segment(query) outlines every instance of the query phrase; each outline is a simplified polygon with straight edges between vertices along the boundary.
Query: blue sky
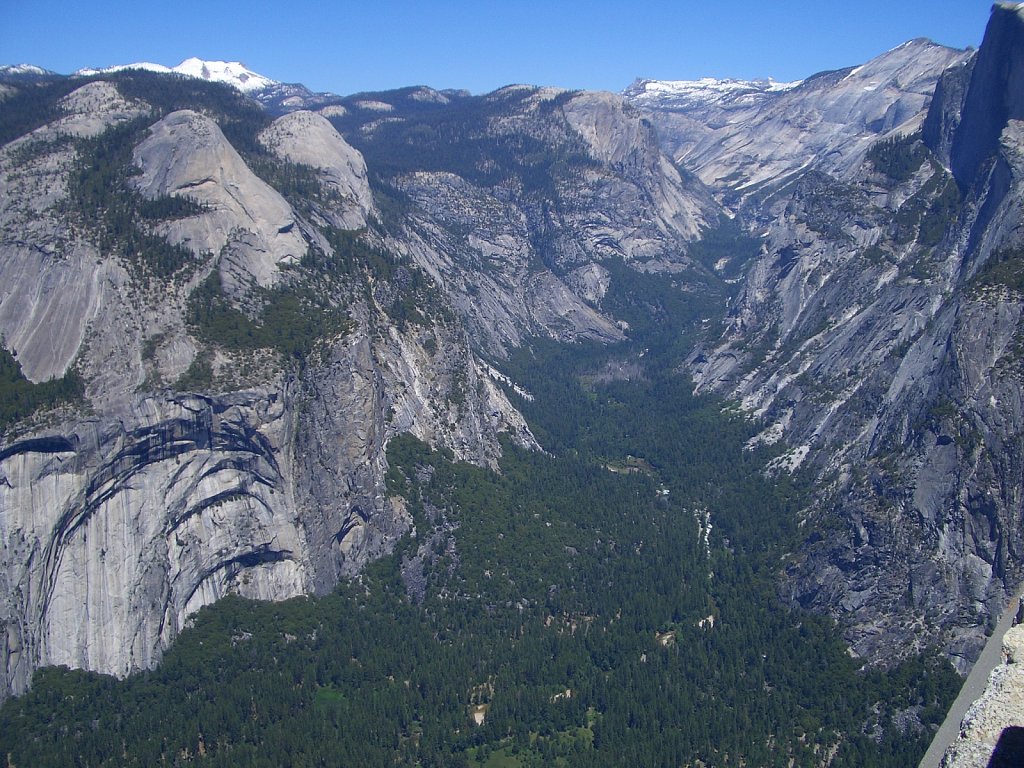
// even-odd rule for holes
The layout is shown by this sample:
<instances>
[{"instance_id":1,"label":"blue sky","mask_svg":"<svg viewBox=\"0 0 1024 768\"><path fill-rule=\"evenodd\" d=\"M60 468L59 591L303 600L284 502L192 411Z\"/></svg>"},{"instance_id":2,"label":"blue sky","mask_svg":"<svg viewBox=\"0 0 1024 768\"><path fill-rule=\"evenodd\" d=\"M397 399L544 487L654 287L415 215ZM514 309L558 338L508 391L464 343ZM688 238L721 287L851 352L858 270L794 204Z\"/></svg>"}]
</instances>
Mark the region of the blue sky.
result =
<instances>
[{"instance_id":1,"label":"blue sky","mask_svg":"<svg viewBox=\"0 0 1024 768\"><path fill-rule=\"evenodd\" d=\"M440 0L430 3L400 0L244 2L176 0L167 4L111 0L0 0L0 63L32 63L60 72L146 60L171 66L188 57L237 61L270 78L343 94L420 84L482 93L512 82L620 91L636 77L685 80L704 76L793 80L824 70L859 64L913 37L926 37L953 47L979 46L992 0L906 0L733 2L577 1L463 2Z\"/></svg>"}]
</instances>

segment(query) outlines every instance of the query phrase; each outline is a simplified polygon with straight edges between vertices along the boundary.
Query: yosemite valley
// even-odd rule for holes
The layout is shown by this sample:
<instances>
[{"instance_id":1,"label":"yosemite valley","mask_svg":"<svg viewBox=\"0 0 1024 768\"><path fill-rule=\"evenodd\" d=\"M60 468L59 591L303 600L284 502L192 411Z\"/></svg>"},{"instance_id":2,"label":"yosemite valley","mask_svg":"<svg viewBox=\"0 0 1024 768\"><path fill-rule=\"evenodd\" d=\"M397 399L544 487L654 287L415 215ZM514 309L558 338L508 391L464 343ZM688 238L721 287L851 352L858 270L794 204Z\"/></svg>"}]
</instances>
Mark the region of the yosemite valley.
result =
<instances>
[{"instance_id":1,"label":"yosemite valley","mask_svg":"<svg viewBox=\"0 0 1024 768\"><path fill-rule=\"evenodd\" d=\"M0 67L0 701L0 752L14 765L916 765L995 622L1024 579L1024 9L999 3L978 50L957 50L917 38L861 65L789 82L639 80L621 95L514 85L483 95L419 87L342 97L259 78L248 85L130 67L65 76L29 68Z\"/></svg>"}]
</instances>

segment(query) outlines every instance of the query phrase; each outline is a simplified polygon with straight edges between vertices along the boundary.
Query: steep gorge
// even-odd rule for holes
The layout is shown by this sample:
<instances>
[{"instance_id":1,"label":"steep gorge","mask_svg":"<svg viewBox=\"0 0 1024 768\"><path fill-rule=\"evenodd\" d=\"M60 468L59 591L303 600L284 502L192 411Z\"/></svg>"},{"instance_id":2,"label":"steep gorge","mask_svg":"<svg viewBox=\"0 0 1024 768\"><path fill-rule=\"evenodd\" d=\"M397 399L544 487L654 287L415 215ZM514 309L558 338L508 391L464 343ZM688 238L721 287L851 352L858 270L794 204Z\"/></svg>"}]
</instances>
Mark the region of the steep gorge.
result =
<instances>
[{"instance_id":1,"label":"steep gorge","mask_svg":"<svg viewBox=\"0 0 1024 768\"><path fill-rule=\"evenodd\" d=\"M37 85L12 82L8 114L50 110L0 149L0 330L31 382L78 372L85 381L85 401L37 413L8 429L0 453L0 646L10 694L24 691L36 666L64 664L122 675L154 664L197 609L229 593L272 600L329 590L393 546L411 524L403 503L385 493L386 446L404 432L479 464L496 465L502 432L521 445L541 449L514 403L502 360L532 337L615 344L631 337L631 323L608 309L607 295L633 275L653 276L696 308L705 297L731 296L725 321L702 315L703 342L676 365L703 392L723 393L764 425L755 443L787 445L775 471L808 474L820 490L805 515L806 542L787 559L779 590L787 602L836 617L857 657L882 665L937 646L964 671L975 658L991 619L1023 576L1020 345L1022 235L1021 10L999 4L977 54L914 40L867 63L743 100L677 104L517 85L480 97L420 88L331 100L321 95L275 119L230 88L131 72ZM732 226L760 251L749 263L734 242L711 256L710 239ZM108 186L130 201L125 211L75 202ZM646 361L639 356L599 375L643 377Z\"/></svg>"},{"instance_id":2,"label":"steep gorge","mask_svg":"<svg viewBox=\"0 0 1024 768\"><path fill-rule=\"evenodd\" d=\"M878 138L871 147L836 148L801 172L759 184L743 178L716 186L717 196L733 201L761 238L762 252L751 266L721 336L691 354L688 365L700 390L725 392L766 423L761 441L785 440L792 448L780 467L810 472L820 485L819 503L807 511L808 542L789 564L781 591L795 604L832 613L845 628L854 652L872 660L937 644L965 671L975 658L988 627L1022 577L1019 356L1021 212L1020 122L1011 115L1021 88L1013 84L1021 54L1019 5L996 5L980 51L943 54L945 72L929 71L938 95L894 121L877 123ZM767 94L754 110L763 123L785 101L789 113L827 115L847 101L843 89L815 91L821 75L778 95ZM920 63L922 50L935 57L933 44L916 40L836 78L843 83L878 71L904 71L901 56Z\"/></svg>"}]
</instances>

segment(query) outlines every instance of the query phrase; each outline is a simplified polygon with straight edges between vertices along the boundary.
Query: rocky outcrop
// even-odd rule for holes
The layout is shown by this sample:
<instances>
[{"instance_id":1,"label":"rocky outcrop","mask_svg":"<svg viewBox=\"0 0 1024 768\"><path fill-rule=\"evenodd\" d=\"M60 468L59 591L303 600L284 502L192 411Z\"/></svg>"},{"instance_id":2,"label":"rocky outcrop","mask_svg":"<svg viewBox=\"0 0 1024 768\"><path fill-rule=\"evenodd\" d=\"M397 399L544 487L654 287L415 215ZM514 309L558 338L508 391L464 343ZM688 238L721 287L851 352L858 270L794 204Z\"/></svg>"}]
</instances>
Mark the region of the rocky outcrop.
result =
<instances>
[{"instance_id":1,"label":"rocky outcrop","mask_svg":"<svg viewBox=\"0 0 1024 768\"><path fill-rule=\"evenodd\" d=\"M1024 3L998 3L993 6L992 15L972 74L970 86L965 98L962 120L952 145L951 162L953 172L961 185L966 187L975 182L982 165L996 154L1001 134L1010 120L1024 120Z\"/></svg>"},{"instance_id":2,"label":"rocky outcrop","mask_svg":"<svg viewBox=\"0 0 1024 768\"><path fill-rule=\"evenodd\" d=\"M951 744L942 760L942 768L1002 768L1024 763L1024 627L1018 624L1007 631L1003 641L1003 663L991 673L985 693L971 706L964 718L958 739Z\"/></svg>"},{"instance_id":3,"label":"rocky outcrop","mask_svg":"<svg viewBox=\"0 0 1024 768\"><path fill-rule=\"evenodd\" d=\"M281 195L251 171L212 119L186 109L169 114L150 128L150 135L135 149L134 160L142 172L134 182L144 196L185 196L209 208L205 213L165 224L159 230L170 242L187 245L194 253L222 254L220 269L222 281L229 290L240 293L254 284L265 288L276 283L280 275L280 265L297 263L306 252L307 245L296 226L295 213Z\"/></svg>"},{"instance_id":4,"label":"rocky outcrop","mask_svg":"<svg viewBox=\"0 0 1024 768\"><path fill-rule=\"evenodd\" d=\"M260 135L260 141L273 152L288 161L316 168L323 183L336 198L328 210L332 224L343 229L359 229L366 226L367 218L374 210L373 198L367 177L367 169L363 157L341 137L325 117L308 111L296 111L279 118Z\"/></svg>"},{"instance_id":5,"label":"rocky outcrop","mask_svg":"<svg viewBox=\"0 0 1024 768\"><path fill-rule=\"evenodd\" d=\"M145 116L149 105L127 101L110 83L92 82L73 91L59 102L61 117L0 148L0 329L7 347L17 352L24 374L36 383L63 375L77 355L95 318L124 275L117 266L105 261L92 244L76 237L70 224L57 208L68 192L68 176L78 159L71 137L92 137L108 129Z\"/></svg>"},{"instance_id":6,"label":"rocky outcrop","mask_svg":"<svg viewBox=\"0 0 1024 768\"><path fill-rule=\"evenodd\" d=\"M39 133L53 135L67 134L82 137L93 137L116 125L122 124L143 116L150 112L147 105L125 99L113 84L103 81L96 81L87 84L70 93L59 102L64 116L42 129Z\"/></svg>"},{"instance_id":7,"label":"rocky outcrop","mask_svg":"<svg viewBox=\"0 0 1024 768\"><path fill-rule=\"evenodd\" d=\"M119 417L82 422L63 430L6 445L0 456L4 594L2 623L5 668L10 690L23 690L38 664L64 664L118 674L153 665L193 611L230 591L268 599L301 594L313 580L289 485L278 452L289 439L291 415L283 399L271 392L248 392L220 398L189 397L135 399Z\"/></svg>"},{"instance_id":8,"label":"rocky outcrop","mask_svg":"<svg viewBox=\"0 0 1024 768\"><path fill-rule=\"evenodd\" d=\"M409 524L401 509L392 507L384 494L385 448L392 435L409 431L468 460L492 461L500 454L496 434L508 430L519 444L536 446L526 424L459 337L441 329L403 334L392 328L382 338L357 331L338 341L302 378L283 377L260 389L203 395L175 394L135 396L126 405L9 443L0 450L0 535L4 545L0 571L4 596L0 606L0 643L9 692L24 691L35 666L61 664L120 675L155 664L194 611L230 592L272 601L327 589L390 549Z\"/></svg>"},{"instance_id":9,"label":"rocky outcrop","mask_svg":"<svg viewBox=\"0 0 1024 768\"><path fill-rule=\"evenodd\" d=\"M390 182L414 203L396 247L406 252L446 290L478 342L499 355L531 336L547 336L566 341L589 339L607 342L624 339L622 327L601 311L601 299L609 287L580 277L600 273L599 262L616 258L640 270L677 272L700 268L686 255L688 244L717 222L719 208L701 183L684 178L660 149L654 132L637 111L613 94L581 94L513 85L475 102L471 114L486 127L486 140L495 144L493 162L512 165L504 174L422 170L396 175ZM515 166L503 153L506 146L535 147L527 167ZM417 125L406 129L415 138Z\"/></svg>"},{"instance_id":10,"label":"rocky outcrop","mask_svg":"<svg viewBox=\"0 0 1024 768\"><path fill-rule=\"evenodd\" d=\"M666 102L647 112L667 147L675 149L673 156L706 183L731 200L740 199L765 186L775 187L810 167L841 178L858 167L870 143L865 138L912 132L919 127L940 75L947 68L960 65L972 55L919 39L908 42L858 67L815 75L792 88L758 93L758 98L747 101L728 100L703 104L696 138L690 133L692 125ZM689 115L685 103L680 110L685 118Z\"/></svg>"},{"instance_id":11,"label":"rocky outcrop","mask_svg":"<svg viewBox=\"0 0 1024 768\"><path fill-rule=\"evenodd\" d=\"M501 351L516 346L531 335L549 335L567 341L586 339L609 341L623 339L621 330L578 296L546 268L537 268L541 259L531 239L527 214L519 207L473 185L453 174L420 172L400 179L399 185L428 215L410 218L416 229L407 235L404 246L411 257L451 293L453 303L475 336L491 351Z\"/></svg>"}]
</instances>

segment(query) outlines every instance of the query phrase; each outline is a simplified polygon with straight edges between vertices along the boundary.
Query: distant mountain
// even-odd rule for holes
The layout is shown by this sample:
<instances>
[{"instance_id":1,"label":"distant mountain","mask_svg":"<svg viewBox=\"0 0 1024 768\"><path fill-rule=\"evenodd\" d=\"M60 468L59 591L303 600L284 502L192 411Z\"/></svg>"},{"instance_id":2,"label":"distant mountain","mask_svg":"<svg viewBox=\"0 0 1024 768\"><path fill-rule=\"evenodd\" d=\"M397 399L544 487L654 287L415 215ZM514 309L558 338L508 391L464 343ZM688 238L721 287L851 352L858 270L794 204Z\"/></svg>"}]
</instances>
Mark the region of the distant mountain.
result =
<instances>
[{"instance_id":1,"label":"distant mountain","mask_svg":"<svg viewBox=\"0 0 1024 768\"><path fill-rule=\"evenodd\" d=\"M753 80L703 78L695 80L666 81L662 80L638 79L622 93L625 98L638 106L654 109L658 108L685 111L714 106L724 107L728 105L739 107L748 107L761 102L766 96L787 91L799 85L803 81L777 82L771 79Z\"/></svg>"},{"instance_id":2,"label":"distant mountain","mask_svg":"<svg viewBox=\"0 0 1024 768\"><path fill-rule=\"evenodd\" d=\"M341 101L342 97L336 94L325 92L315 92L300 84L274 83L247 93L271 113L281 113L304 109L318 109Z\"/></svg>"},{"instance_id":3,"label":"distant mountain","mask_svg":"<svg viewBox=\"0 0 1024 768\"><path fill-rule=\"evenodd\" d=\"M88 76L113 73L130 69L138 69L165 74L169 73L178 74L214 82L226 83L245 93L253 93L277 85L276 81L256 73L239 62L209 61L194 57L185 60L176 66L172 67L146 62L119 65L98 69L86 69L78 70L75 75Z\"/></svg>"},{"instance_id":4,"label":"distant mountain","mask_svg":"<svg viewBox=\"0 0 1024 768\"><path fill-rule=\"evenodd\" d=\"M940 74L949 67L964 65L974 53L945 47L920 37L856 67L820 73L796 83L781 84L770 81L711 81L682 82L639 81L624 92L623 97L646 113L658 129L664 148L679 162L728 199L740 198L763 186L774 186L811 167L841 174L858 166L874 137L917 130Z\"/></svg>"},{"instance_id":5,"label":"distant mountain","mask_svg":"<svg viewBox=\"0 0 1024 768\"><path fill-rule=\"evenodd\" d=\"M317 109L341 102L342 96L328 92L315 92L301 84L280 82L252 71L240 62L208 61L192 57L173 67L147 62L141 62L95 69L79 69L74 75L91 76L114 73L134 69L163 74L177 74L213 82L225 83L234 87L256 101L272 113L280 114L301 109Z\"/></svg>"},{"instance_id":6,"label":"distant mountain","mask_svg":"<svg viewBox=\"0 0 1024 768\"><path fill-rule=\"evenodd\" d=\"M30 64L20 64L18 65L0 65L0 78L34 78L56 76L58 73Z\"/></svg>"}]
</instances>

